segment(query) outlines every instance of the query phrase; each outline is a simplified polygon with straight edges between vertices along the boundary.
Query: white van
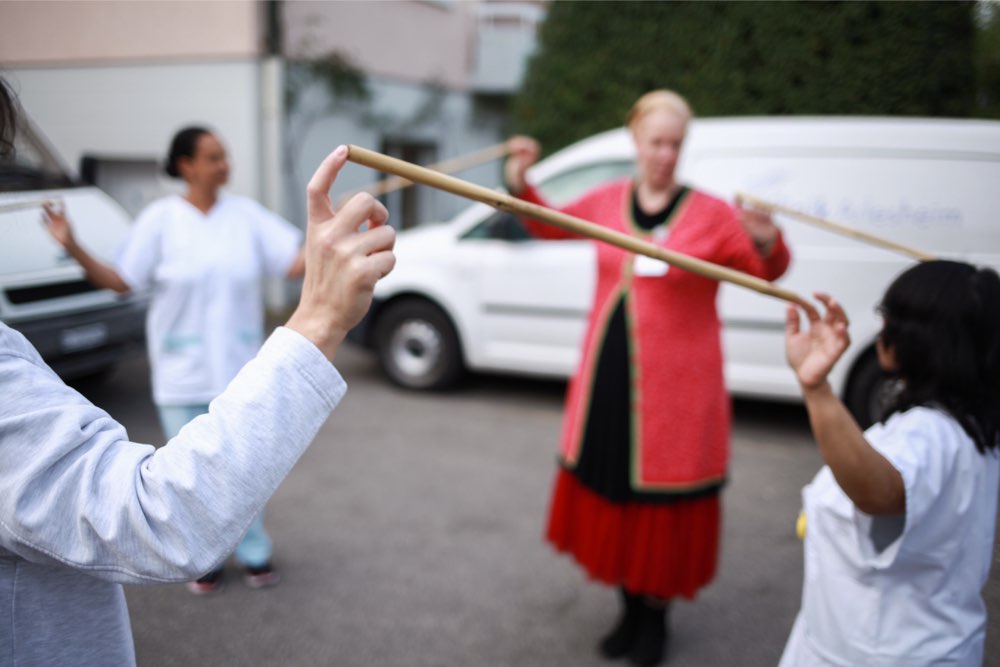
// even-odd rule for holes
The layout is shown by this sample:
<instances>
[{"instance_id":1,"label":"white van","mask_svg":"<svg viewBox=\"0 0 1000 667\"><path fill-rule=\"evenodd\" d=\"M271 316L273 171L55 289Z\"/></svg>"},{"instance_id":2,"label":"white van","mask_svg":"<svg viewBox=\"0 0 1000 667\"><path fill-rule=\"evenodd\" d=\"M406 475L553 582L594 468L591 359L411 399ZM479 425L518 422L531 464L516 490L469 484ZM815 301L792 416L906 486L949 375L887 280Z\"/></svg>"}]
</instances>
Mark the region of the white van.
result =
<instances>
[{"instance_id":1,"label":"white van","mask_svg":"<svg viewBox=\"0 0 1000 667\"><path fill-rule=\"evenodd\" d=\"M882 236L935 255L1000 267L1000 121L801 117L700 119L691 124L678 169L679 180L730 201L741 192ZM397 268L376 286L376 302L364 328L353 336L374 347L388 376L401 385L417 388L440 388L454 381L465 368L565 378L574 371L593 284L593 259L589 241L534 241L511 215L475 204L448 223L403 231L396 240ZM834 294L850 314L852 343L830 380L862 422L872 420L883 381L872 349L880 325L873 308L892 279L915 260L777 214L794 258L791 268L778 284L809 298L816 289ZM736 395L799 401L799 388L783 357L784 302L727 284L720 293L728 388ZM597 183L633 170L633 146L626 130L616 129L584 140L538 163L528 175L557 206Z\"/></svg>"},{"instance_id":2,"label":"white van","mask_svg":"<svg viewBox=\"0 0 1000 667\"><path fill-rule=\"evenodd\" d=\"M110 368L124 353L142 348L147 297L143 295L119 295L112 291L98 289L87 282L79 265L49 236L41 221L41 201L62 200L74 225L74 231L81 243L100 258L110 259L129 233L130 219L123 209L102 191L79 183L29 120L23 118L17 129L14 158L0 160L0 320L24 334L47 362L65 380L97 375Z\"/></svg>"}]
</instances>

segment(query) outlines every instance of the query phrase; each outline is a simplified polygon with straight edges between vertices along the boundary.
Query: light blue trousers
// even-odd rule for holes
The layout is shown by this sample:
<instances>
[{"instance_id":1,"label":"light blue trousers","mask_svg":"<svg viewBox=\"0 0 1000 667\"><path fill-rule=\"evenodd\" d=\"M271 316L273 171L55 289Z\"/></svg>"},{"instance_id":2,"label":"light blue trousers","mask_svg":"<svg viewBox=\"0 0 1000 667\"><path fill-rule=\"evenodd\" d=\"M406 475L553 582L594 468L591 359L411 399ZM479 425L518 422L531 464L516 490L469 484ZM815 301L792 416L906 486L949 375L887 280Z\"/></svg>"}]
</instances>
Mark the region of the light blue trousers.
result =
<instances>
[{"instance_id":1,"label":"light blue trousers","mask_svg":"<svg viewBox=\"0 0 1000 667\"><path fill-rule=\"evenodd\" d=\"M273 542L263 526L263 511L254 518L241 542L237 546L235 552L236 559L245 567L259 567L271 561ZM198 416L208 412L208 405L158 405L157 408L164 433L168 440L176 435L184 425Z\"/></svg>"}]
</instances>

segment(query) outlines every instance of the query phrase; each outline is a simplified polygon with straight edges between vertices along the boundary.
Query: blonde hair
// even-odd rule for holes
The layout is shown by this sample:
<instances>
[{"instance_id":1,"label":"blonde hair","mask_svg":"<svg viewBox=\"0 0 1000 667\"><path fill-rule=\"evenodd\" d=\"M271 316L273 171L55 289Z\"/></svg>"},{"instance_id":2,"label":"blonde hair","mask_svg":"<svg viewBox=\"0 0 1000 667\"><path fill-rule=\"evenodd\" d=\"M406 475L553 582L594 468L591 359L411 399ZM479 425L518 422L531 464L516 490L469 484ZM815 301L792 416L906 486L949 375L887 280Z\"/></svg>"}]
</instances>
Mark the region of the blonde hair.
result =
<instances>
[{"instance_id":1,"label":"blonde hair","mask_svg":"<svg viewBox=\"0 0 1000 667\"><path fill-rule=\"evenodd\" d=\"M626 117L625 125L630 129L634 129L635 124L642 118L653 111L664 110L675 114L686 123L693 117L693 112L690 106L683 96L671 90L663 89L657 89L649 92L641 96L633 105Z\"/></svg>"}]
</instances>

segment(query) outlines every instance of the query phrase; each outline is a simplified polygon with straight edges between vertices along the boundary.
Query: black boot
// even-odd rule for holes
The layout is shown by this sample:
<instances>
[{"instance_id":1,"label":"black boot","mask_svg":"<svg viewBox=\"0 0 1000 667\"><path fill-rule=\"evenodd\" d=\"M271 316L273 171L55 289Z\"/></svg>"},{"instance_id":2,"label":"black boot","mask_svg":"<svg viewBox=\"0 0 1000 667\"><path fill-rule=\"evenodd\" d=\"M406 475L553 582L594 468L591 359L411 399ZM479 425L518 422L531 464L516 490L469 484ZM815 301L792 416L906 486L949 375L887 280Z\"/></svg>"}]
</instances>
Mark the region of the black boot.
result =
<instances>
[{"instance_id":1,"label":"black boot","mask_svg":"<svg viewBox=\"0 0 1000 667\"><path fill-rule=\"evenodd\" d=\"M670 600L655 600L648 598L640 598L640 612L639 631L632 650L629 655L630 662L638 667L654 667L662 662L664 658L669 637L668 616Z\"/></svg>"},{"instance_id":2,"label":"black boot","mask_svg":"<svg viewBox=\"0 0 1000 667\"><path fill-rule=\"evenodd\" d=\"M621 658L629 654L633 648L638 635L642 602L641 597L630 593L621 587L620 592L622 599L622 613L616 625L608 635L603 638L599 645L599 653L609 659Z\"/></svg>"}]
</instances>

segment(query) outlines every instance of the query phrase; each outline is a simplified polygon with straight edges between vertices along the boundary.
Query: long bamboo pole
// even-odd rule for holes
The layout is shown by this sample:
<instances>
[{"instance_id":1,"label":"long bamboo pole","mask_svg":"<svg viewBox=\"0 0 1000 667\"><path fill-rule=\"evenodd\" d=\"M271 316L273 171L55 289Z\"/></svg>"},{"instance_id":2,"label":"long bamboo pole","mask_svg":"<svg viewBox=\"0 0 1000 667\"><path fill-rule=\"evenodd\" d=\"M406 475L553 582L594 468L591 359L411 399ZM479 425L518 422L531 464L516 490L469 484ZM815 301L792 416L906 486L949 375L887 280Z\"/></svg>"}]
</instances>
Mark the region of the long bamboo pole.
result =
<instances>
[{"instance_id":1,"label":"long bamboo pole","mask_svg":"<svg viewBox=\"0 0 1000 667\"><path fill-rule=\"evenodd\" d=\"M919 250L864 231L809 214L783 205L758 198L738 191L736 198L750 204L755 207L784 214L832 232L898 252L921 261L930 261L936 259L934 256Z\"/></svg>"},{"instance_id":2,"label":"long bamboo pole","mask_svg":"<svg viewBox=\"0 0 1000 667\"><path fill-rule=\"evenodd\" d=\"M442 173L448 174L456 172L506 156L510 150L506 141L477 151L426 166L426 168ZM413 184L412 180L397 175L375 183L360 190L378 196L404 188Z\"/></svg>"},{"instance_id":3,"label":"long bamboo pole","mask_svg":"<svg viewBox=\"0 0 1000 667\"><path fill-rule=\"evenodd\" d=\"M0 214L5 213L18 211L22 210L39 209L46 203L54 202L55 200L40 200L29 200L4 204L0 204Z\"/></svg>"},{"instance_id":4,"label":"long bamboo pole","mask_svg":"<svg viewBox=\"0 0 1000 667\"><path fill-rule=\"evenodd\" d=\"M348 160L384 172L398 175L414 182L430 186L489 205L495 208L552 224L583 236L611 244L631 252L651 257L707 278L728 282L811 309L812 305L802 297L793 292L751 275L660 247L637 238L555 210L518 199L510 195L480 186L361 147L349 145Z\"/></svg>"}]
</instances>

